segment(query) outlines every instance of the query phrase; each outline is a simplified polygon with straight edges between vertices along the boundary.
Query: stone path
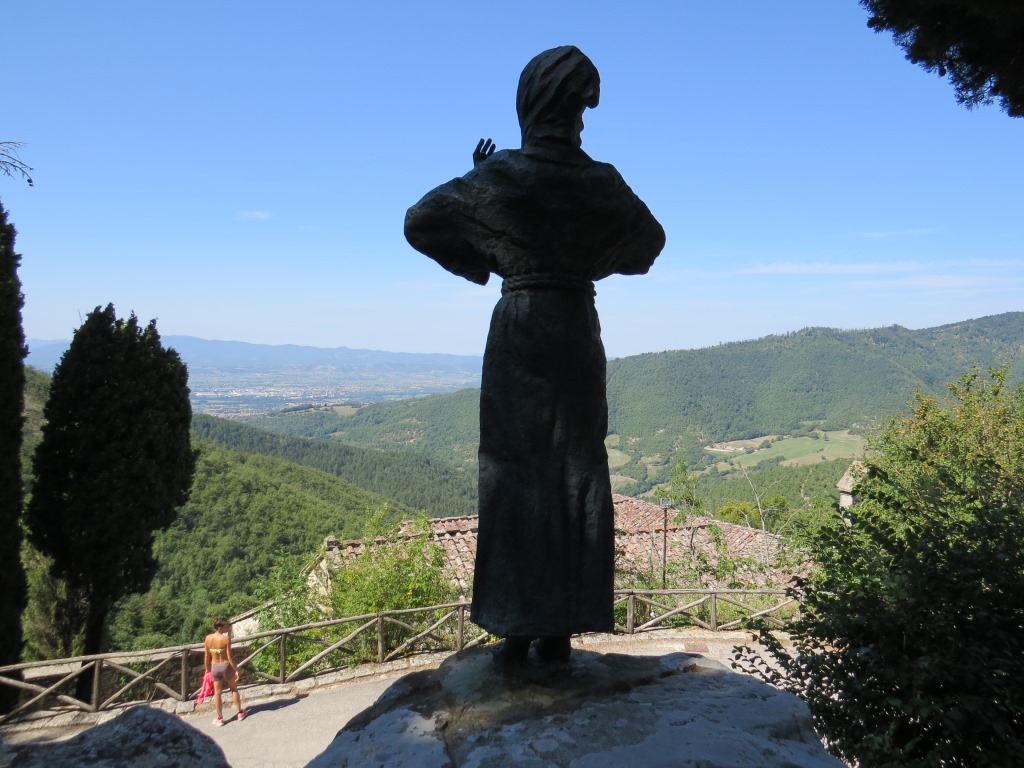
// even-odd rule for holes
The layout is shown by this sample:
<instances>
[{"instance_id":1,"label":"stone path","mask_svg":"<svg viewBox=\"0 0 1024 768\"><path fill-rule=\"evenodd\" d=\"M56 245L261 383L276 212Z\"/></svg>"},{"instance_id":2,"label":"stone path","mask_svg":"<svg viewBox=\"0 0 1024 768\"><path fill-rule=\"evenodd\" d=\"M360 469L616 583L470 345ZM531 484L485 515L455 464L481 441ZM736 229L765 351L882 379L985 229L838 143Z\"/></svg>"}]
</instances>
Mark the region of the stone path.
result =
<instances>
[{"instance_id":1,"label":"stone path","mask_svg":"<svg viewBox=\"0 0 1024 768\"><path fill-rule=\"evenodd\" d=\"M179 711L185 722L213 738L223 750L232 768L301 768L327 747L337 732L354 716L373 703L394 680L414 669L435 667L446 657L443 653L375 668L361 668L359 677L352 673L286 686L253 686L242 689L243 705L250 710L249 717L240 722L233 719L234 710L225 696L225 717L230 718L223 727L213 726L214 706L209 701L187 713ZM680 652L703 655L728 665L732 658L732 647L750 642L750 634L745 632L706 633L690 629L631 636L599 635L576 638L572 647L603 653L658 656ZM8 743L51 741L72 736L90 725L79 720L79 724L60 728L0 728L0 736Z\"/></svg>"}]
</instances>

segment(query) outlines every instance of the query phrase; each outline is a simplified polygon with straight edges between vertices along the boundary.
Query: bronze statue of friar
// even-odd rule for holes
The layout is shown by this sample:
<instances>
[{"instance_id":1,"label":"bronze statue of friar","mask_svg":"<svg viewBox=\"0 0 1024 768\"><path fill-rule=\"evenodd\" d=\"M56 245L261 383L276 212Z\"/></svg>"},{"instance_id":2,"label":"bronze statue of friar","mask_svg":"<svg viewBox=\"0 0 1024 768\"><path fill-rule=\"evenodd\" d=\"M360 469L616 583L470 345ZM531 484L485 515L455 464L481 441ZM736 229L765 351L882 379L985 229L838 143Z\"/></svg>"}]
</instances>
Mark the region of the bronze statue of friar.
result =
<instances>
[{"instance_id":1,"label":"bronze statue of friar","mask_svg":"<svg viewBox=\"0 0 1024 768\"><path fill-rule=\"evenodd\" d=\"M489 139L478 142L471 171L432 190L406 212L405 234L409 244L453 273L483 286L493 272L503 279L501 295L492 315L484 356L481 388L479 467L479 529L471 612L473 622L505 640L495 658L504 665L526 661L532 641L541 660L568 660L571 634L613 630L614 518L605 438L607 433L606 361L595 304L595 282L612 274L645 274L665 245L665 231L612 165L592 160L581 148L584 110L599 104L600 76L590 59L572 45L542 52L527 64L520 78L516 102L522 137L521 149L497 151Z\"/></svg>"}]
</instances>

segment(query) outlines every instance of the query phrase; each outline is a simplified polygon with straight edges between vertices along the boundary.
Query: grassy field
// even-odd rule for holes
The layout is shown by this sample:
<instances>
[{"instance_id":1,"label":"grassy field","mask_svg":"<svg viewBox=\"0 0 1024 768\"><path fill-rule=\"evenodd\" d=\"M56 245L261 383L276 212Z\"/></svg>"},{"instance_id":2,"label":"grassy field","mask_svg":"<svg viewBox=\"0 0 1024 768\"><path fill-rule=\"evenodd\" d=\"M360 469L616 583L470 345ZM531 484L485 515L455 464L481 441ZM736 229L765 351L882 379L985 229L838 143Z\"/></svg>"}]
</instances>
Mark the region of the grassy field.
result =
<instances>
[{"instance_id":1,"label":"grassy field","mask_svg":"<svg viewBox=\"0 0 1024 768\"><path fill-rule=\"evenodd\" d=\"M722 459L717 466L720 471L727 471L730 462L738 466L749 467L763 461L781 457L783 466L798 466L825 460L844 458L856 458L863 455L864 439L845 430L820 433L818 438L806 437L777 439L773 436L766 436L753 439L719 443L704 450L708 453ZM757 448L767 440L771 444L765 448ZM753 452L745 452L753 447Z\"/></svg>"},{"instance_id":2,"label":"grassy field","mask_svg":"<svg viewBox=\"0 0 1024 768\"><path fill-rule=\"evenodd\" d=\"M611 484L613 493L619 493L626 489L633 487L636 482L633 478L612 473L610 475Z\"/></svg>"},{"instance_id":3,"label":"grassy field","mask_svg":"<svg viewBox=\"0 0 1024 768\"><path fill-rule=\"evenodd\" d=\"M629 454L614 448L608 448L608 459L609 467L612 469L625 465L631 460Z\"/></svg>"}]
</instances>

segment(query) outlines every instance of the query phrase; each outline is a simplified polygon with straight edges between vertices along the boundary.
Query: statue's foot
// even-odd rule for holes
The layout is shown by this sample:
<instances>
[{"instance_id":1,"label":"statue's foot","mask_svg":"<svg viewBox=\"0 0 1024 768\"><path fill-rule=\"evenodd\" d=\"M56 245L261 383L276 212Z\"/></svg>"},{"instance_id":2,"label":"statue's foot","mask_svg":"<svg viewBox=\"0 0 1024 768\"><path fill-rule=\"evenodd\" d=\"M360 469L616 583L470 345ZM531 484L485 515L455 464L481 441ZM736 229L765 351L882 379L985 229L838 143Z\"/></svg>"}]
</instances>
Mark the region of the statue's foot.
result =
<instances>
[{"instance_id":1,"label":"statue's foot","mask_svg":"<svg viewBox=\"0 0 1024 768\"><path fill-rule=\"evenodd\" d=\"M501 645L493 654L494 660L497 665L504 668L526 663L532 638L521 636L511 636L504 639Z\"/></svg>"},{"instance_id":2,"label":"statue's foot","mask_svg":"<svg viewBox=\"0 0 1024 768\"><path fill-rule=\"evenodd\" d=\"M544 637L539 639L536 644L537 656L544 661L569 661L571 650L570 637L564 636L562 637Z\"/></svg>"}]
</instances>

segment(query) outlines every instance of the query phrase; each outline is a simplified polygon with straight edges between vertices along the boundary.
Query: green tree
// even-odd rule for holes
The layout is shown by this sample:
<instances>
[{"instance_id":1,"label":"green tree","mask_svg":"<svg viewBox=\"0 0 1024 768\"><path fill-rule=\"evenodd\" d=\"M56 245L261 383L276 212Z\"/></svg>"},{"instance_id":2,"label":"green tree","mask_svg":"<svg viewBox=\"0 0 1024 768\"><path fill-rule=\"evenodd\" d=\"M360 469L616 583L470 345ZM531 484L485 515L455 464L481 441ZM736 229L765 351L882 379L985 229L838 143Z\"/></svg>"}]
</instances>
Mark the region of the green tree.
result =
<instances>
[{"instance_id":1,"label":"green tree","mask_svg":"<svg viewBox=\"0 0 1024 768\"><path fill-rule=\"evenodd\" d=\"M796 515L795 511L791 512L789 502L785 495L776 491L769 495L766 490L760 490L754 479L761 479L754 476L744 467L740 466L738 470L749 490L749 500L731 499L721 506L716 513L717 518L724 521L759 529L765 532L787 533ZM774 486L774 481L769 488Z\"/></svg>"},{"instance_id":2,"label":"green tree","mask_svg":"<svg viewBox=\"0 0 1024 768\"><path fill-rule=\"evenodd\" d=\"M851 524L833 526L817 543L815 554L821 568L803 588L803 614L790 629L795 653L787 653L769 632L760 634L769 649L766 657L746 648L739 665L805 698L820 732L838 756L861 766L1024 766L1024 564L1024 388L1007 388L1005 368L985 378L974 371L949 387L953 396L946 403L919 394L910 413L895 417L871 444L866 476L854 490L864 501L851 509Z\"/></svg>"},{"instance_id":3,"label":"green tree","mask_svg":"<svg viewBox=\"0 0 1024 768\"><path fill-rule=\"evenodd\" d=\"M457 598L457 593L444 569L444 551L430 536L430 521L425 515L395 531L384 524L386 509L382 508L369 519L364 536L365 548L361 555L332 575L332 597L335 615L342 616L435 605Z\"/></svg>"},{"instance_id":4,"label":"green tree","mask_svg":"<svg viewBox=\"0 0 1024 768\"><path fill-rule=\"evenodd\" d=\"M871 13L867 25L879 32L892 32L895 41L904 51L908 60L941 77L948 76L955 89L958 103L970 108L998 100L1003 110L1013 117L1024 117L1024 4L1017 0L861 0L861 4Z\"/></svg>"},{"instance_id":5,"label":"green tree","mask_svg":"<svg viewBox=\"0 0 1024 768\"><path fill-rule=\"evenodd\" d=\"M754 506L745 501L733 499L720 506L715 514L715 518L720 521L750 527L757 514Z\"/></svg>"},{"instance_id":6,"label":"green tree","mask_svg":"<svg viewBox=\"0 0 1024 768\"><path fill-rule=\"evenodd\" d=\"M657 498L666 498L671 499L672 505L678 512L679 517L699 516L703 510L703 500L698 491L699 479L699 473L689 471L685 458L680 458L674 466L668 485L656 486L653 495Z\"/></svg>"},{"instance_id":7,"label":"green tree","mask_svg":"<svg viewBox=\"0 0 1024 768\"><path fill-rule=\"evenodd\" d=\"M384 523L386 510L381 509L370 518L363 538L364 548L359 557L346 563L331 575L331 598L334 615L340 617L444 604L459 598L457 592L444 568L444 550L431 537L429 520L424 513L417 520L403 524L399 530L389 529ZM384 627L384 650L393 650L407 635L406 631L394 625ZM375 644L366 636L362 645L355 650L364 658L371 659L377 654ZM421 615L419 622L426 620L428 625L434 620ZM408 622L418 622L410 616Z\"/></svg>"},{"instance_id":8,"label":"green tree","mask_svg":"<svg viewBox=\"0 0 1024 768\"><path fill-rule=\"evenodd\" d=\"M113 305L89 313L54 373L44 416L43 438L35 453L35 482L26 515L30 539L41 553L52 558L52 574L68 587L64 615L83 632L83 652L90 654L102 651L106 618L113 604L124 595L146 590L157 567L152 551L154 533L169 526L188 497L196 456L190 444L190 410L186 368L175 351L163 347L154 321L142 328L134 314L127 320L117 319ZM60 634L70 637L76 627L69 627Z\"/></svg>"},{"instance_id":9,"label":"green tree","mask_svg":"<svg viewBox=\"0 0 1024 768\"><path fill-rule=\"evenodd\" d=\"M74 621L73 612L79 608L77 602L71 598L65 581L52 574L52 559L41 553L28 542L24 540L21 560L26 575L28 601L21 618L24 642L23 660L30 661L69 657L82 653L82 623Z\"/></svg>"},{"instance_id":10,"label":"green tree","mask_svg":"<svg viewBox=\"0 0 1024 768\"><path fill-rule=\"evenodd\" d=\"M299 625L331 619L446 604L459 598L458 592L444 568L444 550L430 536L430 520L422 513L416 521L407 521L397 528L386 523L392 515L385 504L369 513L363 536L363 547L358 557L346 560L339 567L311 565L309 557L280 558L261 581L256 591L267 606L260 614L260 630ZM290 669L309 660L326 646L347 636L355 629L351 623L307 630L303 636L318 638L319 644L290 643L288 647L288 664ZM358 660L374 660L378 653L376 634L369 633L349 643L345 650ZM408 629L387 625L384 631L385 650L392 650L409 635ZM405 616L406 623L431 626L437 615ZM256 660L264 671L274 675L279 672L276 659L268 657ZM436 636L447 630L436 629L432 634Z\"/></svg>"},{"instance_id":11,"label":"green tree","mask_svg":"<svg viewBox=\"0 0 1024 768\"><path fill-rule=\"evenodd\" d=\"M0 202L0 433L4 436L0 446L0 564L0 625L5 629L0 635L0 665L18 663L21 652L21 616L26 600L25 576L20 562L22 489L20 452L21 448L25 378L23 360L26 353L21 318L23 299L17 271L21 258L14 250L16 230L8 221L6 212ZM15 690L4 685L0 690L0 712L13 702Z\"/></svg>"}]
</instances>

